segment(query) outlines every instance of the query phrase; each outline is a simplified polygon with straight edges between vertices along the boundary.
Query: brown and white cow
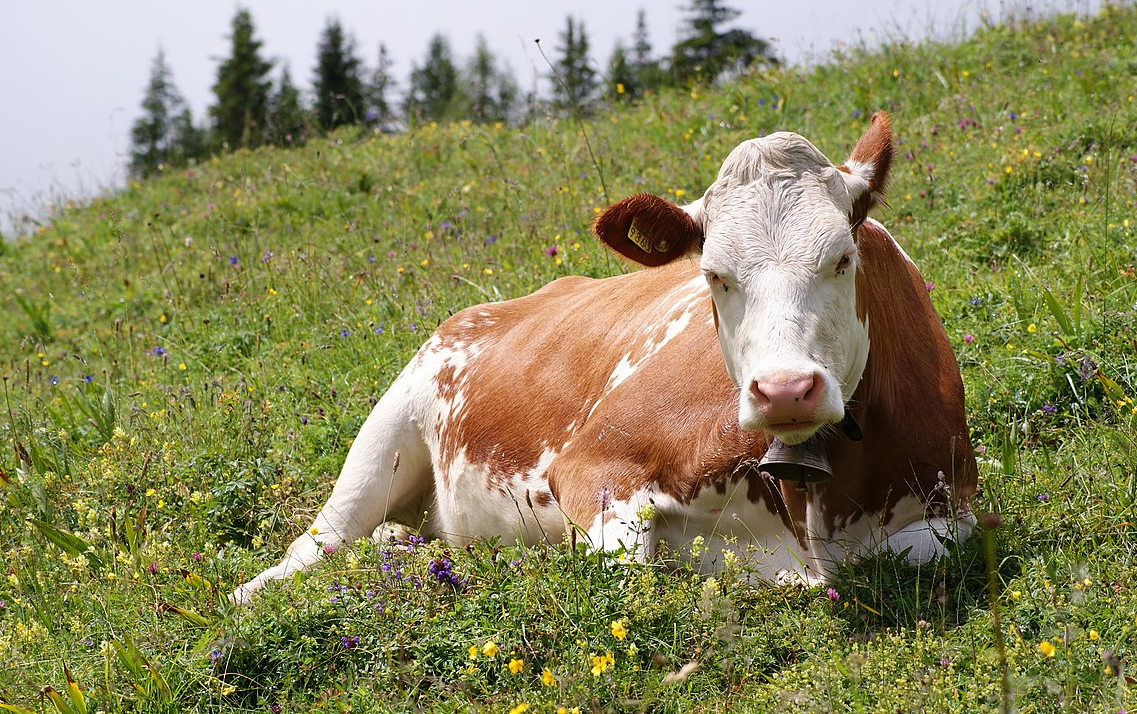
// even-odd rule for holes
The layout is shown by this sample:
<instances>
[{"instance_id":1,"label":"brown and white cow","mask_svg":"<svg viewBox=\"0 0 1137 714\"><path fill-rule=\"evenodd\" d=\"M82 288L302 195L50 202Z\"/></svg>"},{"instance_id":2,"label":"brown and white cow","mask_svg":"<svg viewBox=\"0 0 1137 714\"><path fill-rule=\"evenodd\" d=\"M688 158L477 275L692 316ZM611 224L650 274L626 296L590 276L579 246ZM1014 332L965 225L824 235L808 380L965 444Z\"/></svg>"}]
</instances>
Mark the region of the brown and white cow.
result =
<instances>
[{"instance_id":1,"label":"brown and white cow","mask_svg":"<svg viewBox=\"0 0 1137 714\"><path fill-rule=\"evenodd\" d=\"M593 230L611 249L651 269L606 279L563 278L524 298L468 308L440 325L381 399L353 442L334 490L310 529L293 542L282 561L239 588L233 598L243 603L258 587L320 561L324 545L409 532L407 524L454 544L498 536L527 543L558 540L577 528L599 549L625 548L637 558L650 557L665 544L677 550L699 535L715 557L728 548L752 558L756 577L823 583L842 559L887 548L922 562L943 553L946 540L967 538L974 523L967 501L976 488L977 471L965 421L963 388L954 355L916 267L884 228L866 215L882 198L893 151L888 115L879 112L845 164L835 167L808 140L789 132L746 141L731 152L705 195L682 209L649 194L634 195L606 209ZM812 437L825 441L834 478L805 488L774 480L756 467L774 436L791 446ZM838 426L848 411L864 436L853 442ZM696 565L713 572L725 559L717 557Z\"/></svg>"}]
</instances>

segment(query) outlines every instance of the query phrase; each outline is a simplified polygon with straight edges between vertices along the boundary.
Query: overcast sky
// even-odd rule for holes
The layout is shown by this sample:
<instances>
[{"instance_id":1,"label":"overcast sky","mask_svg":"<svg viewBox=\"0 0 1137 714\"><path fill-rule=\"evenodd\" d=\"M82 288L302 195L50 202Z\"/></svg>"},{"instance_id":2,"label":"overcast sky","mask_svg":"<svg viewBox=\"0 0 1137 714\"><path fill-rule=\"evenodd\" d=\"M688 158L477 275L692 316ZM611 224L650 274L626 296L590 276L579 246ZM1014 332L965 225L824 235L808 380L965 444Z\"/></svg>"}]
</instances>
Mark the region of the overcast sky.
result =
<instances>
[{"instance_id":1,"label":"overcast sky","mask_svg":"<svg viewBox=\"0 0 1137 714\"><path fill-rule=\"evenodd\" d=\"M294 81L306 90L311 83L318 39L328 17L337 17L356 39L360 56L368 67L374 67L380 42L385 43L395 63L393 71L403 90L413 64L422 62L429 37L439 31L448 37L459 63L471 55L477 33L484 34L491 49L510 66L522 88L547 94L546 67L533 41L538 39L551 60L568 13L582 21L590 40L594 64L603 70L618 38L629 44L639 8L645 10L655 54L663 54L674 42L689 0L429 0L271 0L170 2L166 0L0 0L0 230L10 231L6 219L17 213L42 213L45 204L55 198L85 197L123 184L131 123L138 117L152 62L159 48L163 49L175 83L200 121L204 119L219 58L228 54L230 22L238 6L249 8L266 57L290 67ZM874 47L889 38L953 37L973 28L984 8L997 16L1011 8L1047 5L1084 10L1096 0L803 0L734 0L728 4L743 11L734 24L771 40L778 55L793 63L823 58L835 45L863 42Z\"/></svg>"}]
</instances>

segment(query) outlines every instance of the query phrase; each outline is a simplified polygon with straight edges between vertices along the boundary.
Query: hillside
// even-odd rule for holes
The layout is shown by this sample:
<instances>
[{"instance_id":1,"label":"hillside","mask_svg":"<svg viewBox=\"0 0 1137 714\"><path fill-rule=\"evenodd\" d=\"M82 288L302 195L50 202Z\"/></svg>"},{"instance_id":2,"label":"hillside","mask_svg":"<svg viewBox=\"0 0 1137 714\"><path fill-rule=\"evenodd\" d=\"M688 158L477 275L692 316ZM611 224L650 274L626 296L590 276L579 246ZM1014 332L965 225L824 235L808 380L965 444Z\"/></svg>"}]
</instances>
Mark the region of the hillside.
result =
<instances>
[{"instance_id":1,"label":"hillside","mask_svg":"<svg viewBox=\"0 0 1137 714\"><path fill-rule=\"evenodd\" d=\"M746 702L756 711L992 711L1011 701L1019 711L1116 711L1137 705L1125 668L1137 641L1137 439L1137 9L1108 7L1092 19L1067 16L985 28L961 44L902 45L838 55L820 68L770 71L723 88L667 93L583 124L553 117L523 129L477 125L431 126L394 136L344 132L297 150L240 152L65 210L33 237L0 245L0 277L10 298L0 316L0 367L8 418L1 420L0 527L7 576L0 583L0 697L12 711L94 711L521 710L716 710ZM221 595L277 559L324 499L369 408L434 326L465 305L522 295L563 274L603 276L626 270L587 233L593 214L627 194L646 190L682 203L700 196L729 150L744 138L785 128L803 134L833 159L844 158L875 109L891 111L898 144L888 209L877 215L921 267L961 362L983 481L976 510L1000 514L1002 525L934 566L916 570L885 556L849 566L835 585L839 600L817 589L710 586L680 569L619 565L554 546L526 551L486 543L452 554L436 544L406 551L359 545L288 590L272 590L250 610L234 610ZM429 564L444 556L471 585L463 591L385 578L392 564L427 581ZM37 704L45 684L65 693L59 704ZM64 662L87 700L69 699Z\"/></svg>"}]
</instances>

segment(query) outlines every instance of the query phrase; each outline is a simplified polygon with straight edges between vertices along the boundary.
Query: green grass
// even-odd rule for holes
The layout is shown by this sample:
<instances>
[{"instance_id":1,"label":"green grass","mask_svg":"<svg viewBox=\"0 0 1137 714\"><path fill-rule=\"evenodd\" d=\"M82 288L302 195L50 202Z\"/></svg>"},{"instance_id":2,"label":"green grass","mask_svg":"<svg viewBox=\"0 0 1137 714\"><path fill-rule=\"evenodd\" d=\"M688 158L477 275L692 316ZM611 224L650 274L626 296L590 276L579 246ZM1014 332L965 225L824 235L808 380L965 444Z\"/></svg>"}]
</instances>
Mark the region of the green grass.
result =
<instances>
[{"instance_id":1,"label":"green grass","mask_svg":"<svg viewBox=\"0 0 1137 714\"><path fill-rule=\"evenodd\" d=\"M719 90L667 93L587 126L596 166L575 123L552 119L519 129L458 125L387 137L345 132L295 151L242 152L66 209L34 236L0 246L0 271L8 300L0 317L2 387L0 645L0 698L31 711L495 710L705 711L747 707L755 711L998 711L1005 701L1021 712L1132 710L1137 613L1137 341L1137 10L1109 8L1090 20L1067 16L984 30L961 44L898 45L840 55L816 69L772 71ZM922 268L960 359L983 476L977 510L1001 515L988 568L983 539L973 539L936 564L915 569L886 556L850 564L835 583L839 600L816 588L742 588L730 576L707 582L666 563L629 566L557 544L525 551L492 542L446 553L441 545L344 547L300 583L268 590L249 610L233 609L222 595L276 560L321 504L368 409L435 325L466 304L524 294L563 274L608 275L624 270L587 235L595 211L630 192L649 191L683 201L699 196L737 141L777 129L798 130L833 158L842 159L877 108L892 111L899 147L888 208L879 215ZM454 574L458 585L439 582L430 564Z\"/></svg>"}]
</instances>

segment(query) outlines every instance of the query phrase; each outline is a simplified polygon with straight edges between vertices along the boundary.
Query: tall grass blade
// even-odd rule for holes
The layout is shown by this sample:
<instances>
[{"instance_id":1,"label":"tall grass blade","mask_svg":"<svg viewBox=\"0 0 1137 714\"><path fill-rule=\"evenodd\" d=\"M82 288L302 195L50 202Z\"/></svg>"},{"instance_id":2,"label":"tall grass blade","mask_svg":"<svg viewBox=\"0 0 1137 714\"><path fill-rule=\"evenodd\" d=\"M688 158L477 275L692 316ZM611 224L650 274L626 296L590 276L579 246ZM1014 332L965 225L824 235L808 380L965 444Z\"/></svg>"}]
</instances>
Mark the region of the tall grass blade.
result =
<instances>
[{"instance_id":1,"label":"tall grass blade","mask_svg":"<svg viewBox=\"0 0 1137 714\"><path fill-rule=\"evenodd\" d=\"M1043 288L1043 297L1048 309L1058 324L1064 335L1071 336L1076 335L1074 326L1067 314L1049 289Z\"/></svg>"},{"instance_id":2,"label":"tall grass blade","mask_svg":"<svg viewBox=\"0 0 1137 714\"><path fill-rule=\"evenodd\" d=\"M207 627L210 623L205 617L193 611L165 602L158 603L158 612L171 613L180 617L193 625L200 627Z\"/></svg>"},{"instance_id":3,"label":"tall grass blade","mask_svg":"<svg viewBox=\"0 0 1137 714\"><path fill-rule=\"evenodd\" d=\"M102 567L102 561L93 548L87 541L80 537L68 532L60 530L43 521L36 519L26 519L32 524L51 542L65 552L74 556L84 556L95 570Z\"/></svg>"},{"instance_id":4,"label":"tall grass blade","mask_svg":"<svg viewBox=\"0 0 1137 714\"><path fill-rule=\"evenodd\" d=\"M72 706L75 711L79 714L88 714L88 710L84 695L78 683L72 675L66 662L64 662L64 671Z\"/></svg>"}]
</instances>

